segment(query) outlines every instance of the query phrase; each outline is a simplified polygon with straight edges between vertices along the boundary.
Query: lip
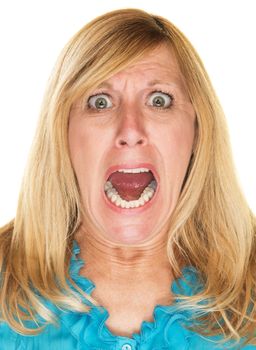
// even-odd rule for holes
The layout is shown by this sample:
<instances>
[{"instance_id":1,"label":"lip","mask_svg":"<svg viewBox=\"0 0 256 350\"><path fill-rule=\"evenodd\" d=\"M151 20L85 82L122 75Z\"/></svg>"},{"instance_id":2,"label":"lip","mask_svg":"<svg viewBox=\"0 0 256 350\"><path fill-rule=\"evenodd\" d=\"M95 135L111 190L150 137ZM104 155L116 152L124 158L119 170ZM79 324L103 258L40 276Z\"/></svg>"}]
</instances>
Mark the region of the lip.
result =
<instances>
[{"instance_id":1,"label":"lip","mask_svg":"<svg viewBox=\"0 0 256 350\"><path fill-rule=\"evenodd\" d=\"M107 206L109 206L113 211L127 215L132 215L137 214L143 212L151 207L154 203L158 196L160 179L158 173L153 165L149 163L136 163L138 164L130 163L124 163L126 164L121 164L112 166L108 169L105 175L105 182L106 182L111 173L115 172L119 169L142 168L144 167L147 168L152 171L152 172L154 176L157 181L157 186L156 191L152 199L145 204L144 206L136 208L129 209L118 207L108 200L105 194L104 188L103 187L102 194L103 198Z\"/></svg>"},{"instance_id":2,"label":"lip","mask_svg":"<svg viewBox=\"0 0 256 350\"><path fill-rule=\"evenodd\" d=\"M108 168L105 175L104 180L105 180L104 185L112 173L117 171L120 169L130 169L143 168L147 168L152 172L154 177L157 181L157 186L160 182L160 178L156 169L154 165L150 163L124 163L126 164L122 164L114 165Z\"/></svg>"}]
</instances>

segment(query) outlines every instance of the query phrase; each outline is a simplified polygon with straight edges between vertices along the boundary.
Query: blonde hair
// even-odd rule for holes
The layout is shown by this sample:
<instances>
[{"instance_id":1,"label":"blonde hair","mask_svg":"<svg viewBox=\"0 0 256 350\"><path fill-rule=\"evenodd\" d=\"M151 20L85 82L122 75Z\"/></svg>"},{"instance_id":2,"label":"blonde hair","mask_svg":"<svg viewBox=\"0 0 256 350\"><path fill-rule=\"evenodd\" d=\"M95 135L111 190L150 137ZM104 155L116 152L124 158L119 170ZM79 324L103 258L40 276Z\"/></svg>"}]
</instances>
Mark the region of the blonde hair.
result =
<instances>
[{"instance_id":1,"label":"blonde hair","mask_svg":"<svg viewBox=\"0 0 256 350\"><path fill-rule=\"evenodd\" d=\"M194 48L179 30L166 19L137 9L125 9L111 12L96 18L80 30L66 45L59 58L49 83L42 106L41 114L21 188L16 216L14 220L1 229L0 242L1 288L0 294L1 318L9 323L17 332L36 333L42 328L31 330L26 325L26 320L40 317L46 322L54 322L54 316L41 300L41 296L60 306L86 312L90 308L83 304L77 294L71 290L67 282L72 243L74 235L86 213L83 209L78 186L69 155L67 136L69 114L72 104L87 91L117 72L123 69L162 43L169 44L175 54L197 116L197 136L195 148L177 205L170 217L167 247L170 263L177 277L180 273L179 255L182 254L184 262L197 268L204 284L204 290L193 296L182 298L184 307L196 307L206 311L203 317L204 329L195 326L196 331L209 335L224 333L226 339L247 337L248 341L254 341L253 332L256 326L255 296L256 252L255 236L256 226L255 219L242 194L236 178L224 115L204 67ZM85 295L91 302L98 305L90 296Z\"/></svg>"}]
</instances>

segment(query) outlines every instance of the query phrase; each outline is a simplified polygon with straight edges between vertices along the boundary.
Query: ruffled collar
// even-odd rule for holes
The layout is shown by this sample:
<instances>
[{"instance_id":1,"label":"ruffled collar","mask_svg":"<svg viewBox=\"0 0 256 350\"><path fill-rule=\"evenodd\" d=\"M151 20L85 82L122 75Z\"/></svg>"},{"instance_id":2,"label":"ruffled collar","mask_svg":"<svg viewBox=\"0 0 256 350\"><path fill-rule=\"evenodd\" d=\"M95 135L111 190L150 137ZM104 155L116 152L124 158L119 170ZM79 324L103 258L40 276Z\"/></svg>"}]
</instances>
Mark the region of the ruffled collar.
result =
<instances>
[{"instance_id":1,"label":"ruffled collar","mask_svg":"<svg viewBox=\"0 0 256 350\"><path fill-rule=\"evenodd\" d=\"M81 344L85 343L85 340L90 342L91 346L99 346L103 344L115 344L119 341L129 340L129 344L141 344L149 340L150 337L167 327L171 327L171 323L181 319L186 321L191 318L191 311L176 309L180 301L176 298L172 305L156 305L153 312L153 322L143 321L139 333L133 333L132 338L114 335L108 328L105 323L109 315L108 311L103 307L96 307L83 297L83 300L87 305L92 306L90 311L86 313L71 312L65 313L61 316L62 320ZM72 279L84 292L91 295L96 285L91 280L79 274L80 269L84 266L84 261L78 257L80 250L79 244L75 240L73 243L73 253L71 258L69 271ZM196 269L190 265L182 269L182 276L171 284L171 290L174 294L191 295L200 287L198 284L198 273ZM93 338L89 335L94 334ZM98 338L94 337L97 333ZM189 338L189 332L186 337ZM113 349L111 347L106 349Z\"/></svg>"}]
</instances>

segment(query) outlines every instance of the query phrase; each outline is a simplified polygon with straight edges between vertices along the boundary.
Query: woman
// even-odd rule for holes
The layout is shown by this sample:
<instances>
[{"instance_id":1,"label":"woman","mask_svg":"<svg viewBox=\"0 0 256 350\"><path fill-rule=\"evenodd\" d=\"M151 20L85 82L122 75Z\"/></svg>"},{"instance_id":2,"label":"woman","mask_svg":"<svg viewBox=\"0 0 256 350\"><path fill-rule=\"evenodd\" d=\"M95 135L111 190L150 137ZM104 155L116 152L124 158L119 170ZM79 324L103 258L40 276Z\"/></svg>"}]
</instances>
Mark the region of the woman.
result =
<instances>
[{"instance_id":1,"label":"woman","mask_svg":"<svg viewBox=\"0 0 256 350\"><path fill-rule=\"evenodd\" d=\"M135 9L112 11L97 18L80 30L65 47L57 63L44 99L41 116L21 190L15 219L1 230L0 240L1 258L1 314L0 339L1 349L142 349L237 349L241 348L254 349L256 320L255 309L255 219L241 193L235 176L224 116L202 63L192 46L179 30L166 19Z\"/></svg>"}]
</instances>

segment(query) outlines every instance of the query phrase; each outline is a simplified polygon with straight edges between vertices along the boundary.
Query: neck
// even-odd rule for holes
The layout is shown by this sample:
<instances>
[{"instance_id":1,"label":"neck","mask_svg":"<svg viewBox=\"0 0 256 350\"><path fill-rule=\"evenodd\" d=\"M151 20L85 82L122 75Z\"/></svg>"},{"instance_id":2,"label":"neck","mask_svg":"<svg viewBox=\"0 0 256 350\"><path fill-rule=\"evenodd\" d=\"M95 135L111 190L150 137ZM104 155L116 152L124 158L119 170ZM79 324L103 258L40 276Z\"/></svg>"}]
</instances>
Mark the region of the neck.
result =
<instances>
[{"instance_id":1,"label":"neck","mask_svg":"<svg viewBox=\"0 0 256 350\"><path fill-rule=\"evenodd\" d=\"M80 246L81 250L80 256L85 261L85 265L79 273L94 282L96 286L91 295L97 302L108 310L110 316L107 320L106 324L113 333L119 335L128 336L140 330L141 324L143 320L152 321L152 316L155 305L170 305L172 302L172 295L170 288L173 278L172 271L167 254L166 245L166 240L158 238L139 246L125 246L113 243L96 234L91 234L80 229L75 238Z\"/></svg>"},{"instance_id":2,"label":"neck","mask_svg":"<svg viewBox=\"0 0 256 350\"><path fill-rule=\"evenodd\" d=\"M167 254L166 245L167 242L165 237L155 239L139 246L123 246L109 241L98 235L91 234L84 231L82 227L75 237L81 249L80 257L85 261L85 266L81 273L86 275L87 277L95 279L105 279L109 283L114 282L117 284L124 281L131 283L136 283L143 280L143 283L149 282L152 283L152 279L156 281L163 278L163 275L167 276L167 275L171 276L171 268Z\"/></svg>"}]
</instances>

